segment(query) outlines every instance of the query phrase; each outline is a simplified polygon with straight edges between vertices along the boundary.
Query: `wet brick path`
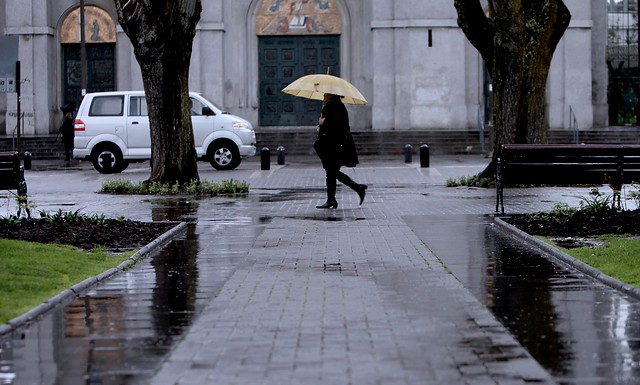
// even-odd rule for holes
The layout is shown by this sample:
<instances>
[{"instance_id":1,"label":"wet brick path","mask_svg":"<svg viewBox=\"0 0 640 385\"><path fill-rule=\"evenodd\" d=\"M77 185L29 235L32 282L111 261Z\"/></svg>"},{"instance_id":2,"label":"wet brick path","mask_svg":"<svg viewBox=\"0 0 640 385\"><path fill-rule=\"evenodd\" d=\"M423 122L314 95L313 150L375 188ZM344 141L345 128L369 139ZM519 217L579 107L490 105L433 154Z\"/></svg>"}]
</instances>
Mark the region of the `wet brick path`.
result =
<instances>
[{"instance_id":1,"label":"wet brick path","mask_svg":"<svg viewBox=\"0 0 640 385\"><path fill-rule=\"evenodd\" d=\"M359 182L370 185L364 206L357 206L357 195L341 186L338 193L339 209L325 211L314 208L324 200L323 172L313 163L301 162L263 172L256 163L247 162L233 172L215 172L203 167L201 178L216 180L232 178L249 181L252 191L248 198L192 200L177 207L160 198L101 196L95 194L103 180L112 178L145 179L146 169L133 167L118 176L103 176L87 169L32 172L28 175L29 189L39 209L67 208L144 220L182 219L193 222L190 247L197 249L198 288L192 318L187 320L168 357L149 382L153 384L283 384L287 383L418 384L496 384L555 383L551 377L469 291L455 278L402 218L406 216L435 215L483 215L495 212L494 189L444 188L446 178L471 175L482 169L487 161L476 157L433 159L430 169L367 158L360 167L347 172ZM575 204L585 193L585 189L513 190L505 192L507 211L520 212L546 210L559 201ZM241 240L216 232L216 225L247 232ZM451 243L462 241L467 234L451 232Z\"/></svg>"}]
</instances>

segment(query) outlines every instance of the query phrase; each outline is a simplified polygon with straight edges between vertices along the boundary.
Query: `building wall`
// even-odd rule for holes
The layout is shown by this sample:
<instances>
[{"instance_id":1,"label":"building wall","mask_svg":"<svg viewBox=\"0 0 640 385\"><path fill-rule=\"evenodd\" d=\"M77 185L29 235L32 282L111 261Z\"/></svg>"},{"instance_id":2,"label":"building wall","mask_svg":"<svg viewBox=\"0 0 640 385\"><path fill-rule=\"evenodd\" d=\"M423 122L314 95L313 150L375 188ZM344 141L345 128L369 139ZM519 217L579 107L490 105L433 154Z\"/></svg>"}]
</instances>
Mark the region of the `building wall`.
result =
<instances>
[{"instance_id":1,"label":"building wall","mask_svg":"<svg viewBox=\"0 0 640 385\"><path fill-rule=\"evenodd\" d=\"M0 93L0 135L5 132L6 122L7 98L7 93ZM5 7L0 6L0 33L5 30L6 22L5 24L6 16L6 11Z\"/></svg>"},{"instance_id":2,"label":"building wall","mask_svg":"<svg viewBox=\"0 0 640 385\"><path fill-rule=\"evenodd\" d=\"M480 57L457 26L453 0L444 4L438 0L335 0L341 16L341 75L357 86L370 103L365 106L348 106L353 130L408 130L417 129L456 130L477 129L484 107L484 68ZM258 53L255 20L261 0L203 0L203 11L194 44L190 74L190 87L226 107L230 112L248 118L256 127L258 120ZM572 22L555 53L548 82L549 121L551 129L568 129L572 110L581 129L606 126L606 6L601 0L592 0L587 6L583 0L565 0L573 15ZM22 110L25 114L24 131L27 135L56 133L61 119L62 79L61 48L57 29L68 12L78 5L78 0L5 0L6 7L0 11L0 25L7 34L20 36L20 58L22 65ZM122 90L143 88L140 72L127 37L118 26L116 49L116 87ZM0 113L6 117L6 133L15 125L15 94L0 97ZM111 14L116 22L113 0L87 0L86 4L99 6Z\"/></svg>"}]
</instances>

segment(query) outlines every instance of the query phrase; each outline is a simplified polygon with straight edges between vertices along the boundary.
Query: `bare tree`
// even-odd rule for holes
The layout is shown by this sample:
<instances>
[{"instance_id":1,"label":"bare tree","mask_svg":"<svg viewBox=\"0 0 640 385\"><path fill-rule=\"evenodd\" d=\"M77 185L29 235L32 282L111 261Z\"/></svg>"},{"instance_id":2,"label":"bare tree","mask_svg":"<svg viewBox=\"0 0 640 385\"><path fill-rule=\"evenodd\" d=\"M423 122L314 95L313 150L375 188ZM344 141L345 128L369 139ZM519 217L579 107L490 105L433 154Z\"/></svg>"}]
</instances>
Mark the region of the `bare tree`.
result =
<instances>
[{"instance_id":1,"label":"bare tree","mask_svg":"<svg viewBox=\"0 0 640 385\"><path fill-rule=\"evenodd\" d=\"M492 98L494 130L494 156L492 164L483 174L492 173L500 145L512 143L547 143L548 123L546 113L546 83L553 54L559 41L568 27L572 15L562 0L488 0L488 8L484 9L480 0L453 0L458 14L458 24L472 45L478 50L485 62L492 79L493 91Z\"/></svg>"},{"instance_id":2,"label":"bare tree","mask_svg":"<svg viewBox=\"0 0 640 385\"><path fill-rule=\"evenodd\" d=\"M202 9L201 0L114 0L120 24L132 43L136 59L140 65L148 107L152 153L150 182L175 183L185 184L199 179L191 118L189 111L188 79L193 40Z\"/></svg>"}]
</instances>

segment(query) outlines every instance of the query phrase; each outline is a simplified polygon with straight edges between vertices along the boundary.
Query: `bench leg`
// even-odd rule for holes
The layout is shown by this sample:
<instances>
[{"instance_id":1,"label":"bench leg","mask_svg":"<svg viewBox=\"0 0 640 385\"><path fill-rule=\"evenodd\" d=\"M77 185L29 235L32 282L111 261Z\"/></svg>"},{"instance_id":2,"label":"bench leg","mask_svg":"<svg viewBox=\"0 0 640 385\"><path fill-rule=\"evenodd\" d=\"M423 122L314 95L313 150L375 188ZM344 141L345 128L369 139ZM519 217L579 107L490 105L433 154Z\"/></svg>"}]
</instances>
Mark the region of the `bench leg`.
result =
<instances>
[{"instance_id":1,"label":"bench leg","mask_svg":"<svg viewBox=\"0 0 640 385\"><path fill-rule=\"evenodd\" d=\"M497 186L496 193L497 194L496 201L496 206L495 213L499 212L499 208L501 207L501 211L504 215L504 206L503 187L501 186Z\"/></svg>"},{"instance_id":2,"label":"bench leg","mask_svg":"<svg viewBox=\"0 0 640 385\"><path fill-rule=\"evenodd\" d=\"M20 218L23 207L27 215L27 218L31 218L27 193L28 192L26 180L24 179L24 175L25 174L21 173L21 178L18 184L17 192L18 198L18 208L17 217Z\"/></svg>"}]
</instances>

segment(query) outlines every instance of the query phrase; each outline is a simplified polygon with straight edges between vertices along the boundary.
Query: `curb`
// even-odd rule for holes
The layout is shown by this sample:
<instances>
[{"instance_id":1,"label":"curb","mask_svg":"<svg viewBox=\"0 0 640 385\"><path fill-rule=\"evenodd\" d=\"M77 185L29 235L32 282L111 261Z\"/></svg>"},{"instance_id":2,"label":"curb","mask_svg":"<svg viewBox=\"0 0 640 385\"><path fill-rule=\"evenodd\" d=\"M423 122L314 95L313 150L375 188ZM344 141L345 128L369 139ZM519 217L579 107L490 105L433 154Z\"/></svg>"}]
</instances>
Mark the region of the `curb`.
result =
<instances>
[{"instance_id":1,"label":"curb","mask_svg":"<svg viewBox=\"0 0 640 385\"><path fill-rule=\"evenodd\" d=\"M536 247L546 254L561 261L586 275L601 282L606 285L611 287L639 300L640 298L640 288L625 283L603 273L597 269L581 261L574 258L555 247L550 245L507 223L499 218L495 217L494 222L498 228L515 236L515 238L532 246Z\"/></svg>"},{"instance_id":2,"label":"curb","mask_svg":"<svg viewBox=\"0 0 640 385\"><path fill-rule=\"evenodd\" d=\"M179 234L185 231L187 226L186 222L179 222L177 225L143 247L126 260L121 263L117 266L106 271L96 276L88 278L81 282L74 285L51 298L25 313L0 325L0 337L28 324L33 320L39 317L56 306L67 301L73 297L77 297L80 292L84 291L106 279L131 267L157 249L163 246Z\"/></svg>"}]
</instances>

